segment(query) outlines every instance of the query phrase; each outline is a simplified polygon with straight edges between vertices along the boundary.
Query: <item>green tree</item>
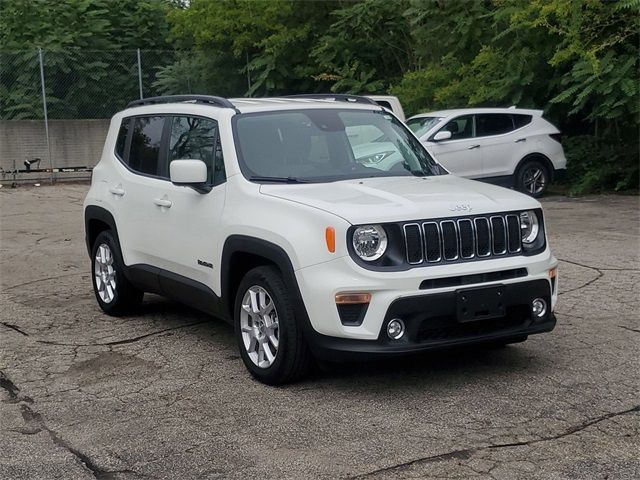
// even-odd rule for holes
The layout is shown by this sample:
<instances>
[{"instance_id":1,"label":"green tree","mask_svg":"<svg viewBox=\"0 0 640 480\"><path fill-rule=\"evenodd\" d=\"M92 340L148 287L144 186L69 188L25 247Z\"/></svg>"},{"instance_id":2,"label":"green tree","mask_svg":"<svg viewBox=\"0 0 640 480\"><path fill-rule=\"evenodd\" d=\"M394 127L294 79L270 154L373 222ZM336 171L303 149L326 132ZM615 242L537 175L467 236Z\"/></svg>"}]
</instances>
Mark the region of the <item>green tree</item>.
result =
<instances>
[{"instance_id":1,"label":"green tree","mask_svg":"<svg viewBox=\"0 0 640 480\"><path fill-rule=\"evenodd\" d=\"M0 0L0 94L0 115L5 118L38 118L41 113L40 83L37 49L43 48L47 93L51 117L101 117L108 116L138 95L136 56L135 49L158 50L167 48L168 25L165 16L171 4L162 0L70 0L63 2L53 2L46 0Z\"/></svg>"},{"instance_id":2,"label":"green tree","mask_svg":"<svg viewBox=\"0 0 640 480\"><path fill-rule=\"evenodd\" d=\"M404 73L418 67L408 18L402 14L408 6L407 0L390 2L386 0L361 0L354 2L345 2L342 6L331 13L334 20L324 35L320 37L312 51L312 57L317 63L318 72L314 78L332 81L331 91L343 93L372 93L383 92Z\"/></svg>"},{"instance_id":3,"label":"green tree","mask_svg":"<svg viewBox=\"0 0 640 480\"><path fill-rule=\"evenodd\" d=\"M216 74L227 76L228 82L223 87L224 91L232 90L237 95L273 95L315 90L322 87L322 82L312 78L313 64L309 56L309 52L320 33L329 25L329 13L336 3L330 2L302 2L294 0L277 0L266 2L257 2L249 0L220 0L213 2L206 0L194 0L184 7L170 12L169 19L172 25L172 35L178 48L196 50L194 62L200 62L202 57L212 56L224 60ZM177 67L173 65L162 70L160 86L168 91L178 87L172 71ZM203 79L209 93L219 93L220 84L213 78Z\"/></svg>"}]
</instances>

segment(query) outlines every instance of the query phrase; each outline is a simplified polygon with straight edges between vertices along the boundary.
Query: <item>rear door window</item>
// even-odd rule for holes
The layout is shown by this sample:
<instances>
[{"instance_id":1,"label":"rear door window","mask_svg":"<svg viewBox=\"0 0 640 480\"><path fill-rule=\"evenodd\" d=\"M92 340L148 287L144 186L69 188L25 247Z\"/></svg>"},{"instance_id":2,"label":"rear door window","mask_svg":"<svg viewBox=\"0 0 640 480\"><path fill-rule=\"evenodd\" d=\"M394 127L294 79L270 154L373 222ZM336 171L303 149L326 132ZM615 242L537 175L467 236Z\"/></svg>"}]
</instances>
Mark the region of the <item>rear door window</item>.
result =
<instances>
[{"instance_id":1,"label":"rear door window","mask_svg":"<svg viewBox=\"0 0 640 480\"><path fill-rule=\"evenodd\" d=\"M476 117L476 136L478 137L503 134L512 131L514 128L513 122L510 115L504 114L478 114Z\"/></svg>"},{"instance_id":2,"label":"rear door window","mask_svg":"<svg viewBox=\"0 0 640 480\"><path fill-rule=\"evenodd\" d=\"M157 176L159 172L160 151L165 118L161 116L152 116L148 117L135 117L131 140L131 145L128 164L131 169L142 174Z\"/></svg>"}]
</instances>

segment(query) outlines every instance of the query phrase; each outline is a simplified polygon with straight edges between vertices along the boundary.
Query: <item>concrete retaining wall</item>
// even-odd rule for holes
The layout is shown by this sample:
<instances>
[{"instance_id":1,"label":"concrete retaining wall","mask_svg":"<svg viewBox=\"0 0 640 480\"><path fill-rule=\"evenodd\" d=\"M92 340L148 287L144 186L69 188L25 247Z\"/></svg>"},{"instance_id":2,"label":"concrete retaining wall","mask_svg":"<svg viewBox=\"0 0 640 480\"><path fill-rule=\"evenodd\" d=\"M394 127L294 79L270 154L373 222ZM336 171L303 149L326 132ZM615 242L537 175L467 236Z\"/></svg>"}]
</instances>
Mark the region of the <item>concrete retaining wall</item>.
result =
<instances>
[{"instance_id":1,"label":"concrete retaining wall","mask_svg":"<svg viewBox=\"0 0 640 480\"><path fill-rule=\"evenodd\" d=\"M76 119L72 120L49 120L49 129L53 168L62 168L86 166L91 168L97 163L101 156L110 121L109 119ZM48 155L44 120L2 120L0 124L0 168L6 171L13 169L14 159L18 169L23 169L25 159L41 158L40 168L50 168Z\"/></svg>"}]
</instances>

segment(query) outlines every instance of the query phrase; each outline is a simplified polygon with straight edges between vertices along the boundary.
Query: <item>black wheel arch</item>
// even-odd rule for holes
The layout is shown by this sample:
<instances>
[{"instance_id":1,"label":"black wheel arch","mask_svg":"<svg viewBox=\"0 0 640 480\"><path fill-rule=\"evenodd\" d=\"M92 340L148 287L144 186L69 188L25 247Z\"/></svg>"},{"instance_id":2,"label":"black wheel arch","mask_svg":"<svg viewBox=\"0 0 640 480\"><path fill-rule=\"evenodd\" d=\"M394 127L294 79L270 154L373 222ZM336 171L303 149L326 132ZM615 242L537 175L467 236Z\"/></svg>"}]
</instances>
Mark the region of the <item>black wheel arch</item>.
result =
<instances>
[{"instance_id":1,"label":"black wheel arch","mask_svg":"<svg viewBox=\"0 0 640 480\"><path fill-rule=\"evenodd\" d=\"M115 220L112 214L107 210L105 208L93 205L90 205L85 208L84 214L85 230L85 241L89 255L91 255L93 244L99 233L106 230L111 230L117 243L118 248L120 248L118 232Z\"/></svg>"},{"instance_id":2,"label":"black wheel arch","mask_svg":"<svg viewBox=\"0 0 640 480\"><path fill-rule=\"evenodd\" d=\"M293 265L288 255L282 247L263 239L244 235L231 235L225 241L223 249L221 265L221 295L224 304L223 308L230 318L233 318L233 309L238 286L246 273L253 268L264 265L273 265L278 269L288 290L292 293L296 318L302 320L303 327L306 333L311 326L295 275Z\"/></svg>"},{"instance_id":3,"label":"black wheel arch","mask_svg":"<svg viewBox=\"0 0 640 480\"><path fill-rule=\"evenodd\" d=\"M532 161L538 161L542 163L546 168L550 177L549 180L551 183L554 179L555 173L555 169L551 161L547 156L543 154L538 152L533 152L535 153L530 153L523 157L519 162L514 172L514 176L517 178L522 168L527 162ZM517 180L513 183L517 185Z\"/></svg>"}]
</instances>

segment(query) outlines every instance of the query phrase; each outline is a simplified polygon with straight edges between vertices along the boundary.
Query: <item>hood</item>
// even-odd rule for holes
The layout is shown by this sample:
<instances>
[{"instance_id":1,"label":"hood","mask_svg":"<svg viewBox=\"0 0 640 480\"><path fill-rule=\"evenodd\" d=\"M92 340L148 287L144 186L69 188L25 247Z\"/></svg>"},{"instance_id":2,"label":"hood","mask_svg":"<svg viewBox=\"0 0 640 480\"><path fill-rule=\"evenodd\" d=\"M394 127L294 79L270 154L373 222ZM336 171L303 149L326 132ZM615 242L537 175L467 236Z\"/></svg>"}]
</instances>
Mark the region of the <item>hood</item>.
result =
<instances>
[{"instance_id":1,"label":"hood","mask_svg":"<svg viewBox=\"0 0 640 480\"><path fill-rule=\"evenodd\" d=\"M313 184L264 184L259 188L262 194L283 199L317 208L339 216L353 224L378 223L417 220L433 218L462 216L537 208L541 205L533 198L508 189L450 175L427 177L385 177L349 180L329 183Z\"/></svg>"}]
</instances>

